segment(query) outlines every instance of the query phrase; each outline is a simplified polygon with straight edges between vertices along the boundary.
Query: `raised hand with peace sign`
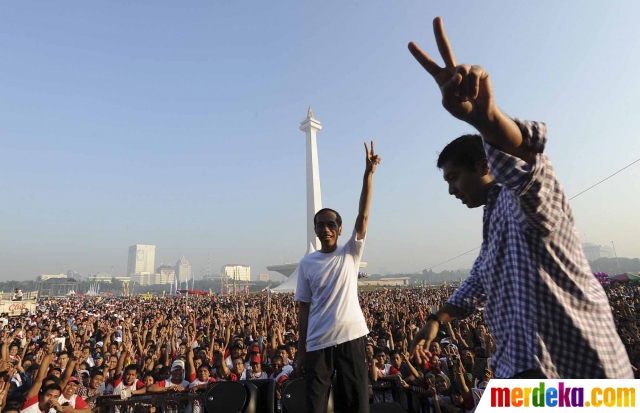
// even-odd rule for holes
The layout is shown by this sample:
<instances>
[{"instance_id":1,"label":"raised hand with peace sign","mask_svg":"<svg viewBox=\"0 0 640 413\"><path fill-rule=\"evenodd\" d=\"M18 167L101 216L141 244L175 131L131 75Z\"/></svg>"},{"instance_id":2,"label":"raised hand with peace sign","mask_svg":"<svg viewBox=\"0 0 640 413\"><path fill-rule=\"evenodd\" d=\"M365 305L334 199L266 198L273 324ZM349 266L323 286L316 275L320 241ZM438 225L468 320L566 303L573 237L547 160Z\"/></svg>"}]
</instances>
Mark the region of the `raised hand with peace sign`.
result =
<instances>
[{"instance_id":1,"label":"raised hand with peace sign","mask_svg":"<svg viewBox=\"0 0 640 413\"><path fill-rule=\"evenodd\" d=\"M355 227L357 235L357 239L363 239L366 233L371 199L372 185L372 178L378 164L381 164L381 157L375 153L374 142L371 140L371 151L365 142L364 144L366 152L366 165L361 195L360 199L358 217L357 215Z\"/></svg>"},{"instance_id":2,"label":"raised hand with peace sign","mask_svg":"<svg viewBox=\"0 0 640 413\"><path fill-rule=\"evenodd\" d=\"M442 91L442 104L452 115L475 126L480 123L493 120L496 113L496 108L493 101L493 91L488 73L480 65L457 65L452 49L444 29L442 19L438 16L433 23L434 32L439 52L445 63L445 67L440 67L429 55L425 53L413 42L409 43L409 49L415 58L434 79Z\"/></svg>"},{"instance_id":3,"label":"raised hand with peace sign","mask_svg":"<svg viewBox=\"0 0 640 413\"><path fill-rule=\"evenodd\" d=\"M453 116L468 123L476 128L482 135L484 139L503 151L520 158L531 164L534 160L534 156L528 146L523 144L522 133L514 121L503 113L494 102L494 95L489 75L482 66L476 65L457 64L454 54L444 29L442 19L438 17L433 20L433 27L437 45L445 66L441 67L427 54L420 49L414 42L410 42L408 47L413 56L434 79L441 90L443 107Z\"/></svg>"},{"instance_id":4,"label":"raised hand with peace sign","mask_svg":"<svg viewBox=\"0 0 640 413\"><path fill-rule=\"evenodd\" d=\"M364 144L366 152L366 170L368 171L375 172L377 165L381 163L381 158L375 154L374 143L375 142L371 141L371 150L370 152L366 142Z\"/></svg>"}]
</instances>

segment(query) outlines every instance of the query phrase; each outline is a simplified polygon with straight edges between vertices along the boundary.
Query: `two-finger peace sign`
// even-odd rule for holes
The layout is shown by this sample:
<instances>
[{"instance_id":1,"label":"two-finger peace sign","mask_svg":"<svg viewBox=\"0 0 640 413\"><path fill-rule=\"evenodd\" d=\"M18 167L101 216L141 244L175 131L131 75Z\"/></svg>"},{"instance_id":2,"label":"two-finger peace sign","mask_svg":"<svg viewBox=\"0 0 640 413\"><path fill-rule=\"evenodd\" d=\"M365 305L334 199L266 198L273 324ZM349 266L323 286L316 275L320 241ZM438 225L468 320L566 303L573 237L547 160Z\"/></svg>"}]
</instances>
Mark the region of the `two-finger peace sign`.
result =
<instances>
[{"instance_id":1,"label":"two-finger peace sign","mask_svg":"<svg viewBox=\"0 0 640 413\"><path fill-rule=\"evenodd\" d=\"M444 29L441 17L437 17L433 23L434 33L439 52L445 64L444 68L439 66L430 56L422 51L414 42L410 42L408 47L413 56L434 79L442 91L442 104L452 115L475 126L480 122L492 118L496 109L493 104L493 96L492 87L487 73L481 66L457 65L452 49Z\"/></svg>"},{"instance_id":2,"label":"two-finger peace sign","mask_svg":"<svg viewBox=\"0 0 640 413\"><path fill-rule=\"evenodd\" d=\"M445 64L445 68L441 68L432 58L421 50L414 42L410 42L408 47L410 51L416 59L423 67L428 72L432 75L440 87L450 80L454 73L457 65L456 61L447 36L444 30L444 26L441 18L437 17L433 23L435 36L438 48Z\"/></svg>"},{"instance_id":3,"label":"two-finger peace sign","mask_svg":"<svg viewBox=\"0 0 640 413\"><path fill-rule=\"evenodd\" d=\"M366 142L364 142L365 149L366 151L366 155L367 169L370 169L372 172L375 171L377 165L381 163L381 159L380 156L375 154L374 143L374 141L371 141L371 152Z\"/></svg>"}]
</instances>

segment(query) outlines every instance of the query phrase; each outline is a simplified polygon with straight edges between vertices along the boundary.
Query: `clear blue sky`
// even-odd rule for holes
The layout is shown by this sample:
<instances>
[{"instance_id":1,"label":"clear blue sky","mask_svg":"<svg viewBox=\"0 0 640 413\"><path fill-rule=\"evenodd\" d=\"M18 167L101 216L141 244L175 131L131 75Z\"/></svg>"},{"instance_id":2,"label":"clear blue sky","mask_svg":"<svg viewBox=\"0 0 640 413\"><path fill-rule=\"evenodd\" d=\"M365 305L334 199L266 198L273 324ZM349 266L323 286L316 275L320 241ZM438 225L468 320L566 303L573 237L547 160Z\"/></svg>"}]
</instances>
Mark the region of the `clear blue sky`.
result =
<instances>
[{"instance_id":1,"label":"clear blue sky","mask_svg":"<svg viewBox=\"0 0 640 413\"><path fill-rule=\"evenodd\" d=\"M434 162L445 143L472 129L444 112L436 85L407 52L406 45L411 39L437 57L431 22L435 16L442 16L458 62L483 65L492 76L499 106L513 116L547 122L550 134L548 152L569 197L640 157L638 102L640 53L637 43L640 2L476 1L303 1L3 2L0 6L0 191L0 279L24 279L74 269L86 275L99 271L125 274L128 246L138 243L157 244L156 264L173 263L184 253L199 276L209 253L213 270L228 262L249 263L254 275L266 271L266 265L298 260L305 250L305 165L304 134L297 129L310 104L324 127L318 136L323 203L342 212L347 234L355 219L364 163L363 140L374 140L383 162L376 173L371 221L364 258L373 274L382 266L394 271L419 271L481 244L481 209L469 211L449 195ZM640 257L640 162L572 202L579 231L590 242L609 245L613 239L619 256ZM470 267L474 253L434 270Z\"/></svg>"}]
</instances>

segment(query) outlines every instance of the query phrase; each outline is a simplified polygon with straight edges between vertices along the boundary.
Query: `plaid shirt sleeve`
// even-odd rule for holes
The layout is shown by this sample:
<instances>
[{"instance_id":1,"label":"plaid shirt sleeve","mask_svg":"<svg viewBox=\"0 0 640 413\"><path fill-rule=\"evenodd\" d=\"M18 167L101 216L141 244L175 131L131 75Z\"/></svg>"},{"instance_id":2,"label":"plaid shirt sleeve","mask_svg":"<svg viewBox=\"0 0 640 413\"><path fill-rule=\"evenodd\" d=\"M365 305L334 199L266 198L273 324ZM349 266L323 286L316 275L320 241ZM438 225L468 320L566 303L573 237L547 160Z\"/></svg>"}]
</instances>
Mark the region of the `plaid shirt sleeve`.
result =
<instances>
[{"instance_id":1,"label":"plaid shirt sleeve","mask_svg":"<svg viewBox=\"0 0 640 413\"><path fill-rule=\"evenodd\" d=\"M457 290L453 294L447 301L447 303L463 309L466 313L463 318L465 318L473 313L477 309L483 307L486 303L487 299L481 279L472 268L471 274Z\"/></svg>"},{"instance_id":2,"label":"plaid shirt sleeve","mask_svg":"<svg viewBox=\"0 0 640 413\"><path fill-rule=\"evenodd\" d=\"M519 158L501 151L484 140L484 144L491 170L497 182L518 197L521 214L517 214L522 222L524 224L546 236L553 232L557 224L561 220L563 213L564 193L556 177L550 162L544 151L547 139L547 131L545 123L525 121L518 119L514 119L521 131L525 145L527 145L535 155L535 162L531 165Z\"/></svg>"}]
</instances>

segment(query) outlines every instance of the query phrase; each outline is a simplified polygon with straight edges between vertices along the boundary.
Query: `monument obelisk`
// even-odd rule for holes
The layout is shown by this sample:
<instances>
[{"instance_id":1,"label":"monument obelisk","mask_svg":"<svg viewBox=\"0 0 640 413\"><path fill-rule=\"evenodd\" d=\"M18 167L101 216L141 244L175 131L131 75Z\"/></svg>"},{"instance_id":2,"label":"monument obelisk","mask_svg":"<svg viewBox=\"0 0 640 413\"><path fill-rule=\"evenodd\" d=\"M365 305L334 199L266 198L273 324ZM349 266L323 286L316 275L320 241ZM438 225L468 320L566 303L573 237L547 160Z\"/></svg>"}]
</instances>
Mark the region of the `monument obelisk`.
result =
<instances>
[{"instance_id":1,"label":"monument obelisk","mask_svg":"<svg viewBox=\"0 0 640 413\"><path fill-rule=\"evenodd\" d=\"M307 117L300 125L299 129L306 133L306 181L307 203L307 241L306 248L308 254L320 249L320 243L315 233L313 220L315 215L322 207L320 179L316 133L323 128L320 122L314 118L311 107L309 107Z\"/></svg>"}]
</instances>

